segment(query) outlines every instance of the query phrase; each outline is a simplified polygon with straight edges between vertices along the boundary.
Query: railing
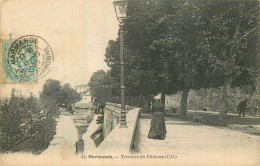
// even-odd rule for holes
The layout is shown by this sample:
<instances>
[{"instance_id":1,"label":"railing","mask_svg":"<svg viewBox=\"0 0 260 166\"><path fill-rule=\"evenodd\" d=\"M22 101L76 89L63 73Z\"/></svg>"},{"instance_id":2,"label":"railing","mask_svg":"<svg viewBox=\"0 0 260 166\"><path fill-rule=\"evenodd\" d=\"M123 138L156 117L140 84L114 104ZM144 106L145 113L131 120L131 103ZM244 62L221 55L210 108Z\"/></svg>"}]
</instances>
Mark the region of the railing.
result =
<instances>
[{"instance_id":1,"label":"railing","mask_svg":"<svg viewBox=\"0 0 260 166\"><path fill-rule=\"evenodd\" d=\"M121 110L121 104L111 103L107 102L106 104L106 108L108 108L110 110L120 114ZM125 108L127 112L132 109L136 108L136 107L128 105L125 105Z\"/></svg>"},{"instance_id":2,"label":"railing","mask_svg":"<svg viewBox=\"0 0 260 166\"><path fill-rule=\"evenodd\" d=\"M102 154L107 153L111 154L120 152L121 154L125 154L130 153L134 145L137 126L139 118L141 112L140 108L126 105L127 117L126 115L127 123L127 128L121 128L118 124L120 119L121 113L120 115L121 109L120 104L110 103L106 103L104 114L103 133L104 139L97 149L97 152ZM119 143L120 141L120 147L119 145L118 147Z\"/></svg>"},{"instance_id":3,"label":"railing","mask_svg":"<svg viewBox=\"0 0 260 166\"><path fill-rule=\"evenodd\" d=\"M118 116L118 120L117 120L118 122L121 114L121 105L120 104L112 103L106 103L106 110L112 112L117 118Z\"/></svg>"}]
</instances>

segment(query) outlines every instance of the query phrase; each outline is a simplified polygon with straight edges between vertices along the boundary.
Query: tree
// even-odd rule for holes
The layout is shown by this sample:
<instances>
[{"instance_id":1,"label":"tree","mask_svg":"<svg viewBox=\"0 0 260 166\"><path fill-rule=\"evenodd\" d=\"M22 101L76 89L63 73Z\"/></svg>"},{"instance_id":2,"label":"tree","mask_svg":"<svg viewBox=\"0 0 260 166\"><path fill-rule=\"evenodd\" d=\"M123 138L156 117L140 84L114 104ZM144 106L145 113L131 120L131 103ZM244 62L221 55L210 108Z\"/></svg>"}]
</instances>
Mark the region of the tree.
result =
<instances>
[{"instance_id":1,"label":"tree","mask_svg":"<svg viewBox=\"0 0 260 166\"><path fill-rule=\"evenodd\" d=\"M201 55L196 47L198 42L201 40L199 34L198 36L199 31L198 26L200 23L194 18L197 14L195 9L194 11L194 4L195 2L196 6L202 5L196 2L184 1L174 1L169 3L166 1L161 2L168 13L157 20L160 22L161 26L165 27L165 30L161 32L161 34L158 39L154 40L151 47L154 51L158 51L167 56L168 68L168 73L171 77L171 82L173 82L173 89L176 91L182 90L182 94L180 106L180 113L181 117L185 117L186 115L188 94L190 89L198 89L206 86L205 82L201 82L204 76L203 70L204 62Z\"/></svg>"},{"instance_id":2,"label":"tree","mask_svg":"<svg viewBox=\"0 0 260 166\"><path fill-rule=\"evenodd\" d=\"M170 94L175 93L180 90L182 91L181 110L181 114L184 118L186 114L188 93L190 89L198 89L206 86L206 83L202 83L203 77L206 77L204 73L203 66L205 66L205 61L197 49L197 44L201 39L199 35L198 20L194 20L193 17L197 14L194 6L188 3L188 1L179 1L161 0L163 1L152 0L142 1L137 0L129 2L128 13L128 17L126 21L126 46L128 50L126 58L127 59L129 72L127 76L130 81L129 87L133 90L133 87L139 93L143 91L149 94L161 92L163 101L164 97L163 93Z\"/></svg>"},{"instance_id":3,"label":"tree","mask_svg":"<svg viewBox=\"0 0 260 166\"><path fill-rule=\"evenodd\" d=\"M81 99L80 95L76 90L72 88L70 84L66 83L67 84L64 84L60 92L59 93L59 102L62 106L64 104L66 108L73 103L74 103L80 100Z\"/></svg>"},{"instance_id":4,"label":"tree","mask_svg":"<svg viewBox=\"0 0 260 166\"><path fill-rule=\"evenodd\" d=\"M0 111L0 124L1 128L0 137L0 148L1 152L11 152L22 151L36 153L42 152L45 148L46 149L48 144L54 136L56 127L56 122L55 118L57 114L58 107L57 100L50 100L55 97L51 95L49 86L45 86L45 94L50 95L50 99L42 93L41 100L37 100L32 93L30 97L21 97L15 96L15 89L12 89L11 97L10 100L5 100L3 104L1 104Z\"/></svg>"},{"instance_id":5,"label":"tree","mask_svg":"<svg viewBox=\"0 0 260 166\"><path fill-rule=\"evenodd\" d=\"M125 57L127 73L126 73L128 93L134 92L133 96L134 95L145 95L156 94L160 92L165 92L165 84L167 77L167 72L165 72L165 68L167 65L165 62L166 60L164 55L153 51L150 47L152 43L157 37L160 31L164 29L159 27L156 21L163 13L154 12L159 8L156 4L155 6L156 1L135 1L137 0L129 2L128 8L128 16L125 25L125 42L126 52Z\"/></svg>"},{"instance_id":6,"label":"tree","mask_svg":"<svg viewBox=\"0 0 260 166\"><path fill-rule=\"evenodd\" d=\"M211 87L216 88L222 87L222 91L220 117L220 125L225 125L228 105L227 97L231 87L248 85L255 87L256 78L259 73L259 58L257 59L257 52L259 52L259 3L257 0L247 1L228 1L224 0L216 1L207 1L203 0L191 1L187 0L183 1L161 0L133 0L128 2L128 11L124 29L125 35L125 48L124 52L126 65L126 85L128 94L155 94L159 92L171 94L182 90L182 96L180 105L182 118L186 116L188 94L190 89L206 89ZM109 43L106 54L106 61L111 70L111 75L118 79L119 67L118 49L119 45L117 40Z\"/></svg>"},{"instance_id":7,"label":"tree","mask_svg":"<svg viewBox=\"0 0 260 166\"><path fill-rule=\"evenodd\" d=\"M201 12L205 13L201 15L202 19L207 20L202 28L203 30L199 34L205 39L199 46L203 53L203 54L208 55L208 72L214 77L218 78L218 82L215 78L211 83L214 87L217 83L221 83L222 87L222 94L221 101L222 109L220 110L219 119L221 126L225 126L227 121L228 101L227 99L230 93L232 85L240 87L246 85L255 86L256 79L259 73L259 63L257 60L259 45L258 37L259 38L259 1L226 1L221 1L210 2L207 6L208 7ZM217 9L216 6L220 6Z\"/></svg>"},{"instance_id":8,"label":"tree","mask_svg":"<svg viewBox=\"0 0 260 166\"><path fill-rule=\"evenodd\" d=\"M22 124L23 114L25 110L22 106L23 100L23 98L18 98L14 96L12 96L9 103L8 103L7 99L1 108L1 113L2 111L0 123L1 121L1 125L1 149L6 152L7 151L11 151L14 146L20 142L23 137L23 133L21 125Z\"/></svg>"},{"instance_id":9,"label":"tree","mask_svg":"<svg viewBox=\"0 0 260 166\"><path fill-rule=\"evenodd\" d=\"M40 103L41 103L44 110L48 111L47 113L47 117L51 117L57 115L58 110L60 105L62 104L60 100L60 93L62 88L61 85L60 81L56 80L48 79L47 81L46 79L44 86L43 84L43 89L41 93L40 94Z\"/></svg>"},{"instance_id":10,"label":"tree","mask_svg":"<svg viewBox=\"0 0 260 166\"><path fill-rule=\"evenodd\" d=\"M62 89L60 81L56 80L48 79L47 81L46 79L44 86L43 84L43 89L41 93L40 94L40 98L43 100L51 100L56 103L59 104L60 104L59 101L59 97L61 89Z\"/></svg>"},{"instance_id":11,"label":"tree","mask_svg":"<svg viewBox=\"0 0 260 166\"><path fill-rule=\"evenodd\" d=\"M91 91L92 96L99 100L104 101L115 101L114 96L117 96L115 95L120 93L118 93L119 89L119 86L117 89L118 84L111 78L110 72L106 72L103 70L98 70L98 71L92 74L89 84L90 88L90 93Z\"/></svg>"},{"instance_id":12,"label":"tree","mask_svg":"<svg viewBox=\"0 0 260 166\"><path fill-rule=\"evenodd\" d=\"M39 105L36 99L32 97L27 98L14 96L13 91L15 90L12 90L12 95L10 101L6 100L2 106L1 105L0 112L3 112L2 113L0 117L1 135L0 143L1 147L0 149L5 152L11 151L15 151L17 146L20 144L29 137L33 134L29 132L33 127L39 120L37 116L41 110L40 109Z\"/></svg>"},{"instance_id":13,"label":"tree","mask_svg":"<svg viewBox=\"0 0 260 166\"><path fill-rule=\"evenodd\" d=\"M55 111L53 113L57 112L53 109L57 109L58 111L58 107L65 106L65 108L66 108L72 104L80 100L80 94L78 94L76 90L72 88L70 84L67 83L62 86L61 85L60 81L50 79L46 81L43 87L43 90L40 95L40 98L44 104L45 108L47 106L48 108L48 103L54 106L52 106L52 108L47 109Z\"/></svg>"},{"instance_id":14,"label":"tree","mask_svg":"<svg viewBox=\"0 0 260 166\"><path fill-rule=\"evenodd\" d=\"M152 73L156 79L150 79L153 83L167 88L170 93L180 90L182 91L181 108L181 116L185 117L189 89L196 89L223 86L222 102L224 106L222 110L226 110L227 106L226 97L227 90L231 84L231 80L235 80L232 86L238 86L248 84L254 84L256 76L258 72L256 68L256 52L258 45L256 39L258 35L259 5L258 1L218 1L210 2L202 0L200 1L170 1L166 0L160 1L154 0L140 1L136 0L129 3L128 18L126 22L126 43L127 47L134 56L128 59L130 70L139 69L139 73L145 73L145 70L153 71L155 69ZM220 114L225 116L227 113L221 111ZM173 87L167 86L167 83ZM220 121L223 119L220 115ZM133 80L138 77L134 76ZM155 91L159 86L156 86Z\"/></svg>"}]
</instances>

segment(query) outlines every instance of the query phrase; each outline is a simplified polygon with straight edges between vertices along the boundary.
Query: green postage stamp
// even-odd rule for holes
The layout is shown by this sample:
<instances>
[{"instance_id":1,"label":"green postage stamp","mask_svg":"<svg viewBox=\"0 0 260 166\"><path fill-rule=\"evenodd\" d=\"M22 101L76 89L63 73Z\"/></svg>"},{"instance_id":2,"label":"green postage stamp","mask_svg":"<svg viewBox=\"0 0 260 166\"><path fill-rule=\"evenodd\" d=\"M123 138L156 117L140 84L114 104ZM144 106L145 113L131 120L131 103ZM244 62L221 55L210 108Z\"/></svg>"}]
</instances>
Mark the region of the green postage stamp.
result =
<instances>
[{"instance_id":1,"label":"green postage stamp","mask_svg":"<svg viewBox=\"0 0 260 166\"><path fill-rule=\"evenodd\" d=\"M2 41L2 57L3 83L28 83L35 82L39 79L46 75L51 69L51 65L54 59L53 57L53 53L48 43L42 38L37 36L32 35L28 35L19 38L13 42L12 40L6 41Z\"/></svg>"}]
</instances>

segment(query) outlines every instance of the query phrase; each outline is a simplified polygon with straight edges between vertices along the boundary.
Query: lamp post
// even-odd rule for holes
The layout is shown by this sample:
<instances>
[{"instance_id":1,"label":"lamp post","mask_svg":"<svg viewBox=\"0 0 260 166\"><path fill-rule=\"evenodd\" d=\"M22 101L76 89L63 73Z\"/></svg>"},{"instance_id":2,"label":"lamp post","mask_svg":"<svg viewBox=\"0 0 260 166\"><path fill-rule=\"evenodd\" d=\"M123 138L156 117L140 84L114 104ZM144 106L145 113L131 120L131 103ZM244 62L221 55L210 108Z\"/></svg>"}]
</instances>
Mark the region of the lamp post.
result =
<instances>
[{"instance_id":1,"label":"lamp post","mask_svg":"<svg viewBox=\"0 0 260 166\"><path fill-rule=\"evenodd\" d=\"M127 128L126 122L126 118L125 101L125 88L124 71L124 64L123 47L123 32L124 20L126 17L127 2L123 0L119 0L121 1L114 1L113 4L115 9L117 20L118 18L120 29L120 50L120 80L121 98L121 119L120 128Z\"/></svg>"}]
</instances>

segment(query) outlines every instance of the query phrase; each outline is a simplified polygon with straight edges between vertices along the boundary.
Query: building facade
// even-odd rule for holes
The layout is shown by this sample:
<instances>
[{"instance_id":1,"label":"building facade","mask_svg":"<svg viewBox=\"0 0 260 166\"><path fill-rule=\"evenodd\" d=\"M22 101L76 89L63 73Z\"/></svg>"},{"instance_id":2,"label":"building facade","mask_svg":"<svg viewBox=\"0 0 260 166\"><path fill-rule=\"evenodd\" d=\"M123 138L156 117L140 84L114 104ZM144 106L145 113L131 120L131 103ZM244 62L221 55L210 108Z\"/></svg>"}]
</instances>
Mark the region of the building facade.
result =
<instances>
[{"instance_id":1,"label":"building facade","mask_svg":"<svg viewBox=\"0 0 260 166\"><path fill-rule=\"evenodd\" d=\"M89 88L88 84L81 84L83 85L79 85L74 87L77 92L81 94L85 93L90 92L90 86Z\"/></svg>"},{"instance_id":2,"label":"building facade","mask_svg":"<svg viewBox=\"0 0 260 166\"><path fill-rule=\"evenodd\" d=\"M77 92L80 93L82 98L81 101L80 101L76 103L75 104L75 108L78 110L86 110L90 109L92 105L91 102L91 98L90 89L88 85L86 84L82 84L84 85L79 85L74 87Z\"/></svg>"}]
</instances>

